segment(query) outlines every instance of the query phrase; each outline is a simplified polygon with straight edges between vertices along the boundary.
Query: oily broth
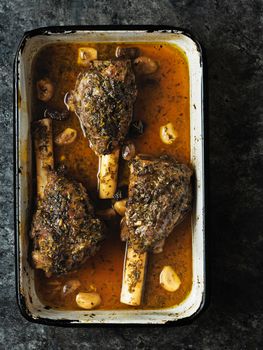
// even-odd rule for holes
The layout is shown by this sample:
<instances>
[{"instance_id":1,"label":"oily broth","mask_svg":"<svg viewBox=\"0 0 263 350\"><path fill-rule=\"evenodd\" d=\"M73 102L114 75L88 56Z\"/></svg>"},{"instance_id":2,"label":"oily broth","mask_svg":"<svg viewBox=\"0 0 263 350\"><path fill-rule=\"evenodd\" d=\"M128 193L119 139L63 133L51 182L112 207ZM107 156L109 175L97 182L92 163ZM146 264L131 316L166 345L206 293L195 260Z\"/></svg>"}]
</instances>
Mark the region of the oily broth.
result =
<instances>
[{"instance_id":1,"label":"oily broth","mask_svg":"<svg viewBox=\"0 0 263 350\"><path fill-rule=\"evenodd\" d=\"M150 57L159 63L159 68L157 72L144 78L138 82L138 94L134 109L134 119L140 119L146 124L144 135L133 139L137 153L147 153L155 155L167 154L173 156L181 162L189 164L190 158L190 128L189 105L189 76L187 60L182 51L174 46L166 44L136 44L126 46L136 46L140 48L142 55ZM132 307L119 303L120 295L125 244L120 241L119 218L115 218L109 225L107 236L98 253L77 270L64 276L47 278L42 271L36 269L35 274L36 290L39 297L45 305L62 309L78 309L75 299L76 293L66 297L62 296L62 287L68 280L77 279L81 282L80 291L96 291L101 295L102 301L99 309L127 309ZM166 240L163 252L157 255L149 254L149 259L144 302L140 308L147 309L168 307L178 304L184 300L191 290L192 280L192 256L191 219L189 214L186 219L182 222ZM83 46L95 47L98 51L99 59L113 58L116 44L52 44L43 48L36 57L33 67L33 75L34 87L36 81L44 77L49 77L55 84L55 96L46 103L37 100L35 90L33 90L32 108L34 119L42 117L45 109L49 107L53 109L65 109L63 101L65 93L73 89L77 76L81 70L86 69L77 65L77 48ZM78 135L76 141L70 145L60 146L54 145L55 166L66 165L68 175L83 183L90 195L96 208L106 208L111 206L110 200L99 200L97 194L97 182L98 158L88 146L88 140L84 138L77 117L72 113L67 121L53 121L53 135L56 135L67 127L76 128ZM179 289L173 293L165 291L159 284L159 275L164 265L172 265L182 281ZM161 140L159 134L159 127L172 121L178 134L176 141L171 145L165 145ZM126 161L120 161L119 184L128 184L128 170Z\"/></svg>"}]
</instances>

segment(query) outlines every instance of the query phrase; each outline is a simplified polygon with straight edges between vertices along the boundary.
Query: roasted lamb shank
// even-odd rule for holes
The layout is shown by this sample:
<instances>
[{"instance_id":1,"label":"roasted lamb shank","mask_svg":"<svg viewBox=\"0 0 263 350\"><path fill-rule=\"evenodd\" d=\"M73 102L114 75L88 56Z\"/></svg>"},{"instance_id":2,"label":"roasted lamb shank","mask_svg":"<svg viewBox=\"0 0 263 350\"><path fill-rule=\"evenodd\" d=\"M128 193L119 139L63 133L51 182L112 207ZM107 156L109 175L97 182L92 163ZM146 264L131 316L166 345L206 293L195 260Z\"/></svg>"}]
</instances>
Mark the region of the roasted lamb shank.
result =
<instances>
[{"instance_id":1,"label":"roasted lamb shank","mask_svg":"<svg viewBox=\"0 0 263 350\"><path fill-rule=\"evenodd\" d=\"M125 218L122 226L121 239L127 241L126 255L121 298L121 302L131 305L140 305L142 297L142 293L147 260L147 252L153 251L160 252L164 243L165 239L173 230L176 225L180 222L191 207L192 195L192 189L191 182L192 170L187 166L167 157L153 158L148 156L138 155L130 164L130 170L129 197L126 206Z\"/></svg>"},{"instance_id":2,"label":"roasted lamb shank","mask_svg":"<svg viewBox=\"0 0 263 350\"><path fill-rule=\"evenodd\" d=\"M100 198L112 198L116 190L117 180L119 151L119 147L124 140L128 131L132 118L133 106L137 93L135 79L130 60L119 59L103 61L97 60L91 61L86 72L80 74L77 79L74 91L70 93L65 102L71 110L74 110L80 121L81 126L85 136L89 139L90 146L96 154L100 156L100 186L99 190L100 194Z\"/></svg>"},{"instance_id":3,"label":"roasted lamb shank","mask_svg":"<svg viewBox=\"0 0 263 350\"><path fill-rule=\"evenodd\" d=\"M52 125L51 120L47 119L43 119L34 123L33 136L34 138L37 168L38 198L37 210L34 215L31 232L31 237L33 240L33 246L32 259L36 268L44 270L47 276L63 274L73 270L86 261L86 259L95 253L99 247L100 243L104 236L104 225L95 215L88 194L82 185L76 181L70 180L62 174L53 170Z\"/></svg>"}]
</instances>

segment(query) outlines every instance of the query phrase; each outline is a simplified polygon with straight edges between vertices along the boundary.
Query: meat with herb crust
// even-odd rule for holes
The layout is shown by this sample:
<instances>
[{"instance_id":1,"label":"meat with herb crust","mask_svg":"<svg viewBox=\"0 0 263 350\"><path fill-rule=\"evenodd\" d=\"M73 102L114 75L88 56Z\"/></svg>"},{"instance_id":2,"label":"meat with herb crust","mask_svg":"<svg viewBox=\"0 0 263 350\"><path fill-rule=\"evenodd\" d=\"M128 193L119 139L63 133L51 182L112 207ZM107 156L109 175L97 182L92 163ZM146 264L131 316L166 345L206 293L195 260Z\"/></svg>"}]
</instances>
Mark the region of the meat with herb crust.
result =
<instances>
[{"instance_id":1,"label":"meat with herb crust","mask_svg":"<svg viewBox=\"0 0 263 350\"><path fill-rule=\"evenodd\" d=\"M191 181L192 171L188 166L179 163L175 160L166 156L155 158L143 155L138 155L130 163L130 167L131 173L129 187L129 197L126 205L125 220L121 233L121 238L129 243L133 248L140 253L156 249L160 249L160 245L164 244L164 239L171 233L176 224L182 220L184 216L191 208L192 194L192 190Z\"/></svg>"},{"instance_id":2,"label":"meat with herb crust","mask_svg":"<svg viewBox=\"0 0 263 350\"><path fill-rule=\"evenodd\" d=\"M90 63L87 71L79 75L77 79L74 91L70 93L68 104L76 113L80 121L85 136L89 139L91 148L99 155L109 154L120 144L124 141L132 119L133 107L137 93L135 79L130 60L107 60L105 61L95 60Z\"/></svg>"},{"instance_id":3,"label":"meat with herb crust","mask_svg":"<svg viewBox=\"0 0 263 350\"><path fill-rule=\"evenodd\" d=\"M84 262L98 250L100 243L104 236L104 224L95 216L92 204L84 187L76 181L70 180L63 175L51 170L48 175L48 179L43 198L39 203L36 213L34 214L31 232L31 236L33 240L33 249L32 256L33 262L36 268L44 270L47 276L64 274L75 269Z\"/></svg>"}]
</instances>

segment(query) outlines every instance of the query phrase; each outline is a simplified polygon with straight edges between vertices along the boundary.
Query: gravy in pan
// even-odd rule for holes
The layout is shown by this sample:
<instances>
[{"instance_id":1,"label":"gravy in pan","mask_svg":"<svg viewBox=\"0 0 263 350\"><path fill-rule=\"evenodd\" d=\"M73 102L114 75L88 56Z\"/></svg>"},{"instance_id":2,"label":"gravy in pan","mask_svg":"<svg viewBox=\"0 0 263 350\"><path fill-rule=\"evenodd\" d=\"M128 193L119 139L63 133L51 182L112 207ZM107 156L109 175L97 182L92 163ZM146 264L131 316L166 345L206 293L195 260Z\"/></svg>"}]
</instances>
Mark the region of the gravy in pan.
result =
<instances>
[{"instance_id":1,"label":"gravy in pan","mask_svg":"<svg viewBox=\"0 0 263 350\"><path fill-rule=\"evenodd\" d=\"M150 57L159 63L159 68L156 73L144 77L143 81L138 83L138 95L134 109L134 119L141 119L146 125L144 134L133 140L137 153L147 153L155 155L167 154L175 157L178 161L189 164L190 158L189 76L187 59L181 50L175 46L164 44L137 44L123 46L139 46L142 55ZM102 301L99 309L127 309L131 307L120 303L120 296L125 245L120 239L119 218L110 221L106 238L97 254L76 271L61 277L55 277L47 278L41 270L35 270L36 291L41 301L48 306L61 309L78 309L75 299L77 292L67 297L63 296L62 289L66 282L73 279L79 280L81 284L79 291L96 291L100 294ZM190 292L192 283L192 257L191 222L189 214L185 219L166 240L163 252L157 255L149 254L149 260L145 292L144 302L140 308L149 309L169 307L181 303ZM99 59L114 58L116 44L52 44L45 47L38 53L33 66L33 87L32 112L35 119L41 118L47 107L60 110L65 109L63 101L65 93L73 89L78 73L85 68L77 65L77 57L78 47L95 47L98 51ZM88 140L84 138L76 115L72 112L66 121L53 121L53 135L56 135L68 126L77 130L77 139L72 144L61 146L54 144L55 166L66 165L68 175L83 183L88 190L96 209L103 209L111 206L111 202L107 200L98 200L97 187L98 158L89 147ZM181 279L181 287L175 292L168 292L159 285L159 275L164 265L171 265ZM55 93L53 98L45 104L37 99L35 89L36 81L44 77L48 77L55 83ZM178 134L177 138L173 144L167 145L161 141L159 131L160 127L172 121ZM121 160L119 178L119 183L128 184L128 171L126 162Z\"/></svg>"}]
</instances>

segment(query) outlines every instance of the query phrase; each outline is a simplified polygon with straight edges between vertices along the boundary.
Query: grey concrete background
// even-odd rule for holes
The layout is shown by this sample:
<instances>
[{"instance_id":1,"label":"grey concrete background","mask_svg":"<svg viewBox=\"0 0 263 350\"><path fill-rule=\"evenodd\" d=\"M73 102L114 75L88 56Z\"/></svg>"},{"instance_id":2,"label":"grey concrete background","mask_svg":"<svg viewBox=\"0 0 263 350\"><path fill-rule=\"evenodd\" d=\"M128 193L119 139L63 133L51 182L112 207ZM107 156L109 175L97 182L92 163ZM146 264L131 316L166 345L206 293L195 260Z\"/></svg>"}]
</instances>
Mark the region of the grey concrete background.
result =
<instances>
[{"instance_id":1,"label":"grey concrete background","mask_svg":"<svg viewBox=\"0 0 263 350\"><path fill-rule=\"evenodd\" d=\"M1 217L0 272L0 349L9 349L174 349L263 349L262 333L263 328L262 305L262 240L262 177L263 127L262 112L263 108L262 29L263 4L261 0L161 0L123 0L112 1L102 0L0 0L0 139L1 147L0 160L1 164L0 173L1 195L0 199ZM12 143L13 129L12 97L13 91L12 67L15 51L23 32L41 26L66 24L163 24L179 26L192 31L205 47L207 56L209 109L207 115L209 123L209 221L208 234L210 242L211 300L208 308L191 325L160 327L95 327L80 329L50 327L28 323L19 313L15 297L13 203L13 147Z\"/></svg>"}]
</instances>

